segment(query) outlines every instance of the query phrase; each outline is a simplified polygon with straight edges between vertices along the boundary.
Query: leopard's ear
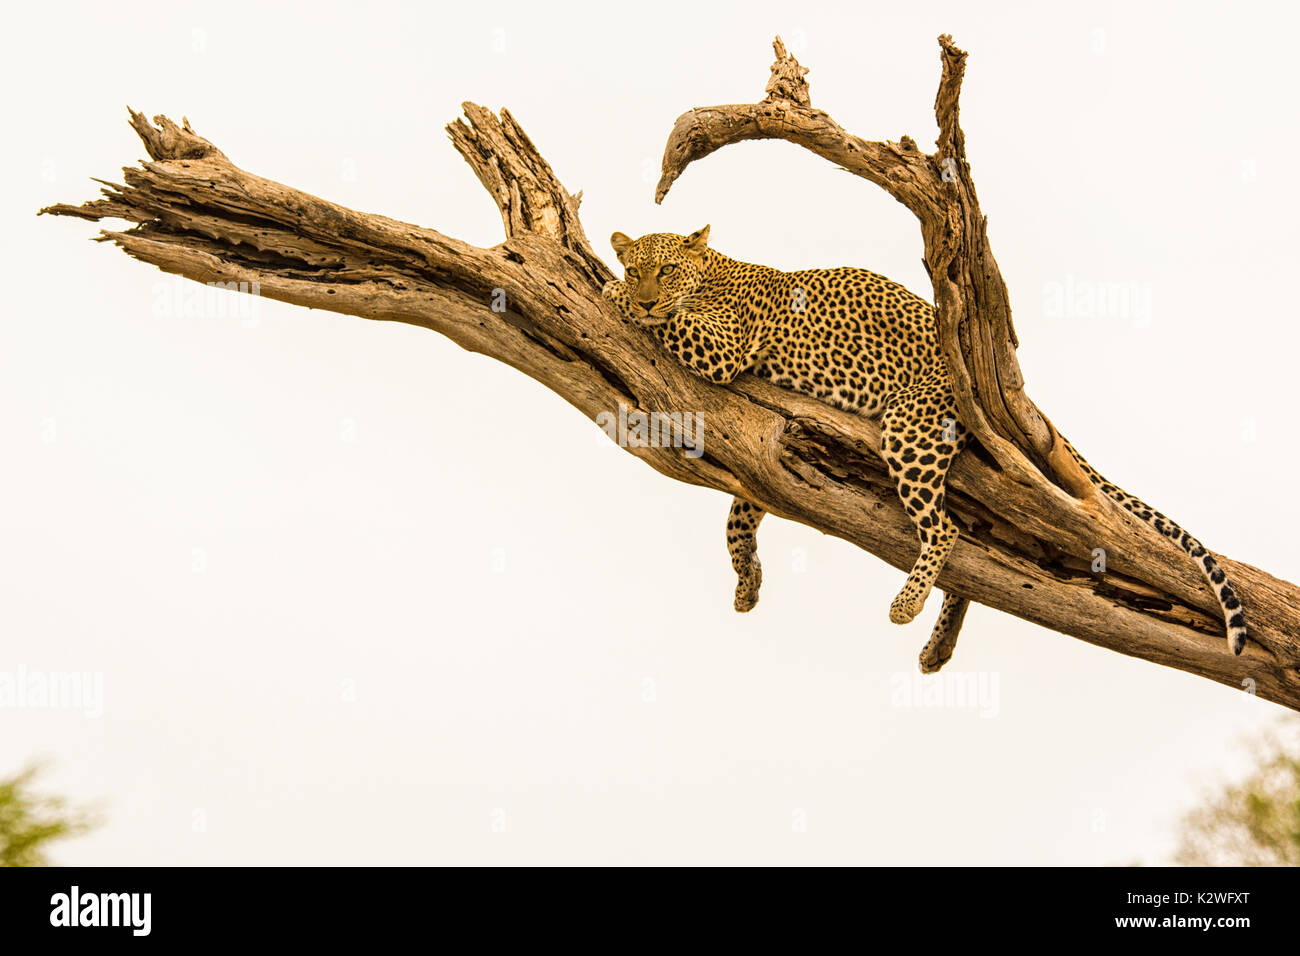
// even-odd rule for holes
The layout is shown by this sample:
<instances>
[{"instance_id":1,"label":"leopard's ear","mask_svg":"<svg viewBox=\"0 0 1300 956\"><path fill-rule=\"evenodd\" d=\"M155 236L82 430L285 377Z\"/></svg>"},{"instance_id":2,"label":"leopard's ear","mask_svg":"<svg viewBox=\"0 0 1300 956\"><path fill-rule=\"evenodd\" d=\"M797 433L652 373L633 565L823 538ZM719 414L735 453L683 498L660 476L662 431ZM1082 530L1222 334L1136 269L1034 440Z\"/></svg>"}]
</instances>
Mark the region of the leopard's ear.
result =
<instances>
[{"instance_id":1,"label":"leopard's ear","mask_svg":"<svg viewBox=\"0 0 1300 956\"><path fill-rule=\"evenodd\" d=\"M633 241L630 237L620 232L614 232L611 237L610 242L620 262L626 265L625 255L631 248Z\"/></svg>"},{"instance_id":2,"label":"leopard's ear","mask_svg":"<svg viewBox=\"0 0 1300 956\"><path fill-rule=\"evenodd\" d=\"M690 252L698 254L704 252L707 247L707 243L711 226L706 225L688 236L684 242L683 247Z\"/></svg>"}]
</instances>

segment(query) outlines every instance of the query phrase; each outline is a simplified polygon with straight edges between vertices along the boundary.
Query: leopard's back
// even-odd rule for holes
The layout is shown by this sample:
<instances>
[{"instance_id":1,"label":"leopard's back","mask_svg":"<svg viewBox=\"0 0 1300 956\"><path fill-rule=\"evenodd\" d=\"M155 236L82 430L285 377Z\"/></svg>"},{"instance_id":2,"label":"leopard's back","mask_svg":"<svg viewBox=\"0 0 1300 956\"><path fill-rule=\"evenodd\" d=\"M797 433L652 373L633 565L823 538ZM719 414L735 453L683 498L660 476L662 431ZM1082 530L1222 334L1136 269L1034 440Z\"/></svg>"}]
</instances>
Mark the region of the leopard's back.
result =
<instances>
[{"instance_id":1,"label":"leopard's back","mask_svg":"<svg viewBox=\"0 0 1300 956\"><path fill-rule=\"evenodd\" d=\"M851 267L815 269L788 272L744 263L717 254L698 293L701 301L722 303L738 315L753 337L751 372L783 387L795 389L846 409L872 414L880 411L893 393L936 374L946 375L939 350L932 306L903 286L869 270Z\"/></svg>"}]
</instances>

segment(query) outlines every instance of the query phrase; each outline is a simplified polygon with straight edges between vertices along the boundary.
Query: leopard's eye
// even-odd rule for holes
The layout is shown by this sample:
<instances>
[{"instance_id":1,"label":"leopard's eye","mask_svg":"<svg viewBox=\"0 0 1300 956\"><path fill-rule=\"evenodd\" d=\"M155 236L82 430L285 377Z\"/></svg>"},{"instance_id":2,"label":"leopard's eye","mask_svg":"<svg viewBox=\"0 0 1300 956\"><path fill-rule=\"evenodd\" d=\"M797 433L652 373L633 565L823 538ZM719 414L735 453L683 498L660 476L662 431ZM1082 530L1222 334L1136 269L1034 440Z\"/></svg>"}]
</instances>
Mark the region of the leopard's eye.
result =
<instances>
[{"instance_id":1,"label":"leopard's eye","mask_svg":"<svg viewBox=\"0 0 1300 956\"><path fill-rule=\"evenodd\" d=\"M626 274L629 279L633 279L637 278L639 274L637 269L633 267L629 267L626 271Z\"/></svg>"},{"instance_id":2,"label":"leopard's eye","mask_svg":"<svg viewBox=\"0 0 1300 956\"><path fill-rule=\"evenodd\" d=\"M660 269L660 274L665 276L670 275L676 270L677 266L673 264L669 264L664 266Z\"/></svg>"}]
</instances>

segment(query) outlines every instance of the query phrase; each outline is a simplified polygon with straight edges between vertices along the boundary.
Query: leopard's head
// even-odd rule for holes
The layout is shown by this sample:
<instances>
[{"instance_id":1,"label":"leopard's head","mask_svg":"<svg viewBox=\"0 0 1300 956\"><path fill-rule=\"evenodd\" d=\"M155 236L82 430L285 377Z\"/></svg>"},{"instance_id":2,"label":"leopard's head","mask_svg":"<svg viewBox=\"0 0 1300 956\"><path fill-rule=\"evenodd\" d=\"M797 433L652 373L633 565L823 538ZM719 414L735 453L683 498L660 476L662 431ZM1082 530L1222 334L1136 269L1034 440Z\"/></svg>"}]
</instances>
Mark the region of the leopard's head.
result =
<instances>
[{"instance_id":1,"label":"leopard's head","mask_svg":"<svg viewBox=\"0 0 1300 956\"><path fill-rule=\"evenodd\" d=\"M657 325L668 321L700 287L704 278L704 263L710 226L706 226L687 236L672 234L649 234L635 240L618 231L611 236L611 243L620 262L624 265L627 290L632 301L633 320L644 325Z\"/></svg>"}]
</instances>

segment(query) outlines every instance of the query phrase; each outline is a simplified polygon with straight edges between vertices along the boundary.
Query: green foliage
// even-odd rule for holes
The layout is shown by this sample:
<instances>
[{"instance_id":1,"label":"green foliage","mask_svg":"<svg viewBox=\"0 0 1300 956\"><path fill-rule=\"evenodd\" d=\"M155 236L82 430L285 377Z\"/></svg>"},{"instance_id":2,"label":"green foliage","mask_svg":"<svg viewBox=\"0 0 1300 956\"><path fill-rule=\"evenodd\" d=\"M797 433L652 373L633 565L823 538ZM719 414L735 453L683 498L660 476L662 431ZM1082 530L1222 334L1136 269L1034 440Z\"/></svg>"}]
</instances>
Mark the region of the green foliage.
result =
<instances>
[{"instance_id":1,"label":"green foliage","mask_svg":"<svg viewBox=\"0 0 1300 956\"><path fill-rule=\"evenodd\" d=\"M49 843L84 833L96 826L98 821L94 814L69 807L65 800L58 797L37 795L31 791L31 783L43 768L35 762L10 778L0 780L0 866L49 866L45 851Z\"/></svg>"},{"instance_id":2,"label":"green foliage","mask_svg":"<svg viewBox=\"0 0 1300 956\"><path fill-rule=\"evenodd\" d=\"M1183 819L1180 844L1175 859L1180 864L1198 866L1300 866L1300 721L1289 721L1258 744L1258 765L1241 784L1226 787L1203 806L1192 811Z\"/></svg>"}]
</instances>

